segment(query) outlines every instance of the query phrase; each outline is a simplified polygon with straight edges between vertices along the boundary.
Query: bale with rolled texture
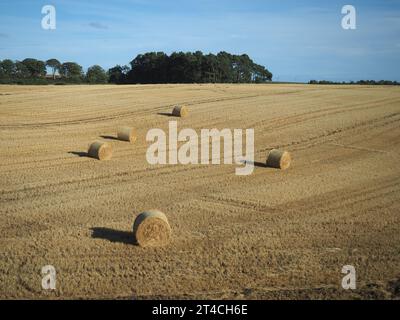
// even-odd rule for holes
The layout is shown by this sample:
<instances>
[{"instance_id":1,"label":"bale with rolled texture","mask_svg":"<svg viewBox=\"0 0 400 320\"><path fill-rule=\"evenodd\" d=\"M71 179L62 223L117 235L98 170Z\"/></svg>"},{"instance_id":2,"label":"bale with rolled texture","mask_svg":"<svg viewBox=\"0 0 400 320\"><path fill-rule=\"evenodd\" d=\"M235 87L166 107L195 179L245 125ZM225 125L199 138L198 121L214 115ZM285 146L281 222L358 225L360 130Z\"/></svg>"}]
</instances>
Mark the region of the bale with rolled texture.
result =
<instances>
[{"instance_id":1,"label":"bale with rolled texture","mask_svg":"<svg viewBox=\"0 0 400 320\"><path fill-rule=\"evenodd\" d=\"M111 144L110 146L107 142L99 141L95 141L89 146L88 155L93 158L95 158L99 160L107 160L111 159L112 155L112 151Z\"/></svg>"},{"instance_id":2,"label":"bale with rolled texture","mask_svg":"<svg viewBox=\"0 0 400 320\"><path fill-rule=\"evenodd\" d=\"M291 156L289 152L275 149L273 149L268 152L266 163L266 166L280 169L284 170L290 167L291 161Z\"/></svg>"},{"instance_id":3,"label":"bale with rolled texture","mask_svg":"<svg viewBox=\"0 0 400 320\"><path fill-rule=\"evenodd\" d=\"M118 139L123 141L127 141L133 143L136 141L137 135L136 137L136 132L133 128L127 127L122 127L118 129L117 135Z\"/></svg>"},{"instance_id":4,"label":"bale with rolled texture","mask_svg":"<svg viewBox=\"0 0 400 320\"><path fill-rule=\"evenodd\" d=\"M137 216L134 222L133 231L136 241L139 246L146 247L150 247L163 246L167 245L170 241L171 235L171 229L165 214L158 210L153 210L145 211Z\"/></svg>"},{"instance_id":5,"label":"bale with rolled texture","mask_svg":"<svg viewBox=\"0 0 400 320\"><path fill-rule=\"evenodd\" d=\"M189 111L187 107L185 106L175 106L172 112L172 115L176 117L184 117L188 116Z\"/></svg>"}]
</instances>

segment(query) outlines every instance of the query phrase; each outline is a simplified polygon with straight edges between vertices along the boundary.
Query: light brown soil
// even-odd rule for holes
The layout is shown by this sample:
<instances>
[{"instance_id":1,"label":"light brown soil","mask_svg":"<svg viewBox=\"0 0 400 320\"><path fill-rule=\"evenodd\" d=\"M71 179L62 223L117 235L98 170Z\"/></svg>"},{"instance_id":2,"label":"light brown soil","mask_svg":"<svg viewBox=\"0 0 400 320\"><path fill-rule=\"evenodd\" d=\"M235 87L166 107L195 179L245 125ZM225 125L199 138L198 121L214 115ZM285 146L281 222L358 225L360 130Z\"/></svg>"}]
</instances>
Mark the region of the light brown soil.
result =
<instances>
[{"instance_id":1,"label":"light brown soil","mask_svg":"<svg viewBox=\"0 0 400 320\"><path fill-rule=\"evenodd\" d=\"M150 85L145 86L0 86L0 298L237 298L242 299L297 298L400 298L400 87L279 85ZM293 158L291 167L285 171L257 166L251 176L235 176L236 165L148 165L145 155L148 145L144 138L149 129L158 127L167 130L169 120L178 120L178 128L255 128L256 162L265 162L266 152L272 148L288 150ZM166 214L173 230L172 244L164 248L142 248L133 244L132 227L136 214L155 207ZM86 157L88 143L101 138L113 145L113 159L105 162ZM41 267L52 264L57 270L57 291L48 292L41 289ZM349 292L341 288L342 266L355 265L357 273L357 289ZM116 131L122 124L138 129L138 139L134 145L115 139ZM184 119L168 118L173 106L178 104L190 107L190 116Z\"/></svg>"}]
</instances>

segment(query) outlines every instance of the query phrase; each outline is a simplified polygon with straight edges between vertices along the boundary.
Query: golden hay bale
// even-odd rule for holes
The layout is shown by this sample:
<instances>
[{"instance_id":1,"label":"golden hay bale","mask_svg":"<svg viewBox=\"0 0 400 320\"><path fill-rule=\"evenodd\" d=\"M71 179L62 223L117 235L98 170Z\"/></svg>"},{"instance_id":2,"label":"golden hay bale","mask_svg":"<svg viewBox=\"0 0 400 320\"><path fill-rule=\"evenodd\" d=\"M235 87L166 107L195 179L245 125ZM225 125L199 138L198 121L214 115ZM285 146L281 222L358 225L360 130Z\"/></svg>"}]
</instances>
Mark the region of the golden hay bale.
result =
<instances>
[{"instance_id":1,"label":"golden hay bale","mask_svg":"<svg viewBox=\"0 0 400 320\"><path fill-rule=\"evenodd\" d=\"M187 107L185 106L175 106L172 112L172 115L178 117L184 117L188 116L189 111Z\"/></svg>"},{"instance_id":2,"label":"golden hay bale","mask_svg":"<svg viewBox=\"0 0 400 320\"><path fill-rule=\"evenodd\" d=\"M105 142L99 141L95 141L89 146L88 155L91 157L96 158L100 160L107 160L111 159L112 155L112 150L111 145Z\"/></svg>"},{"instance_id":3,"label":"golden hay bale","mask_svg":"<svg viewBox=\"0 0 400 320\"><path fill-rule=\"evenodd\" d=\"M120 127L118 131L117 136L119 140L127 141L133 143L136 141L137 137L136 132L133 128L127 127Z\"/></svg>"},{"instance_id":4,"label":"golden hay bale","mask_svg":"<svg viewBox=\"0 0 400 320\"><path fill-rule=\"evenodd\" d=\"M133 231L137 244L143 247L148 247L163 246L169 243L171 236L171 229L165 214L158 210L149 210L138 215L135 220L133 227Z\"/></svg>"},{"instance_id":5,"label":"golden hay bale","mask_svg":"<svg viewBox=\"0 0 400 320\"><path fill-rule=\"evenodd\" d=\"M277 168L285 170L286 169L290 167L291 161L291 156L289 152L275 149L271 149L273 150L270 150L267 156L266 165L269 167Z\"/></svg>"}]
</instances>

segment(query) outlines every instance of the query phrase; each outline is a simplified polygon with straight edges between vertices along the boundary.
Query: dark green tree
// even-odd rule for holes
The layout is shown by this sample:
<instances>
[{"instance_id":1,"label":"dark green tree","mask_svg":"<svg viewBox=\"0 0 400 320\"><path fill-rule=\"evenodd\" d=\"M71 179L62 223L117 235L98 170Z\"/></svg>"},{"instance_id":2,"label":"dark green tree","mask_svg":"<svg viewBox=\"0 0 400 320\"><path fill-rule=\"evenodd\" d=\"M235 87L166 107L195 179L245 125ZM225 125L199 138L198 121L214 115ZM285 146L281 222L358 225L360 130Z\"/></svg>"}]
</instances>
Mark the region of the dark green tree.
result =
<instances>
[{"instance_id":1,"label":"dark green tree","mask_svg":"<svg viewBox=\"0 0 400 320\"><path fill-rule=\"evenodd\" d=\"M86 80L88 83L95 84L102 84L107 83L108 77L104 69L98 65L94 65L94 66L89 67L86 74Z\"/></svg>"},{"instance_id":2,"label":"dark green tree","mask_svg":"<svg viewBox=\"0 0 400 320\"><path fill-rule=\"evenodd\" d=\"M116 65L115 67L109 69L107 73L108 75L108 82L110 83L121 84L126 82L127 80L127 75L130 70L128 66L125 65L125 66Z\"/></svg>"},{"instance_id":3,"label":"dark green tree","mask_svg":"<svg viewBox=\"0 0 400 320\"><path fill-rule=\"evenodd\" d=\"M62 77L73 81L74 82L78 82L82 81L83 77L83 72L82 67L78 64L74 62L66 62L61 65L60 69L60 73Z\"/></svg>"},{"instance_id":4,"label":"dark green tree","mask_svg":"<svg viewBox=\"0 0 400 320\"><path fill-rule=\"evenodd\" d=\"M235 74L234 69L235 65L234 56L228 53L223 51L223 52L218 53L216 57L217 59L217 66L216 81L214 82L231 83L235 82Z\"/></svg>"},{"instance_id":5,"label":"dark green tree","mask_svg":"<svg viewBox=\"0 0 400 320\"><path fill-rule=\"evenodd\" d=\"M61 63L56 59L50 59L46 61L46 66L51 68L52 69L52 73L53 79L55 79L55 75L57 71L59 72L61 65Z\"/></svg>"},{"instance_id":6,"label":"dark green tree","mask_svg":"<svg viewBox=\"0 0 400 320\"><path fill-rule=\"evenodd\" d=\"M168 78L168 57L165 53L161 52L151 52L147 53L138 55L135 59L131 61L131 69L128 75L128 81L132 83L163 83L167 82Z\"/></svg>"},{"instance_id":7,"label":"dark green tree","mask_svg":"<svg viewBox=\"0 0 400 320\"><path fill-rule=\"evenodd\" d=\"M15 64L15 68L14 77L20 79L26 79L31 77L32 76L31 72L25 64L19 61L18 60Z\"/></svg>"},{"instance_id":8,"label":"dark green tree","mask_svg":"<svg viewBox=\"0 0 400 320\"><path fill-rule=\"evenodd\" d=\"M220 67L218 59L215 55L211 54L210 54L203 56L201 65L202 75L202 81L200 82L207 83L212 83L219 82L220 80Z\"/></svg>"},{"instance_id":9,"label":"dark green tree","mask_svg":"<svg viewBox=\"0 0 400 320\"><path fill-rule=\"evenodd\" d=\"M15 73L15 64L12 60L8 59L4 59L6 60L0 61L0 77L3 78L12 78Z\"/></svg>"},{"instance_id":10,"label":"dark green tree","mask_svg":"<svg viewBox=\"0 0 400 320\"><path fill-rule=\"evenodd\" d=\"M170 56L168 60L168 76L169 82L174 83L189 83L191 78L190 71L190 62L186 54L182 52L173 52Z\"/></svg>"},{"instance_id":11,"label":"dark green tree","mask_svg":"<svg viewBox=\"0 0 400 320\"><path fill-rule=\"evenodd\" d=\"M42 61L36 59L30 58L26 58L28 59L24 59L22 62L26 67L30 73L31 77L36 78L34 77L39 77L47 75L46 74L46 70L45 63Z\"/></svg>"}]
</instances>

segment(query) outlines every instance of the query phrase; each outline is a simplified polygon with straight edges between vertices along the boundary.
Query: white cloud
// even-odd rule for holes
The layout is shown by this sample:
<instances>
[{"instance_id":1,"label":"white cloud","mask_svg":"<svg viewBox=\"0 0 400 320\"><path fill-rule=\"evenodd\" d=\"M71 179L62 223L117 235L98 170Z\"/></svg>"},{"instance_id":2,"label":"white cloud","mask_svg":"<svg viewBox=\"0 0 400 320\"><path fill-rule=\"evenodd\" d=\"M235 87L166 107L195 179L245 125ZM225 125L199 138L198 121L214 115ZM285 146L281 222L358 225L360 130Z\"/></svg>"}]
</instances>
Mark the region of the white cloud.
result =
<instances>
[{"instance_id":1,"label":"white cloud","mask_svg":"<svg viewBox=\"0 0 400 320\"><path fill-rule=\"evenodd\" d=\"M90 21L89 26L96 29L104 29L102 30L108 29L108 26L104 24L97 22L91 22Z\"/></svg>"}]
</instances>

